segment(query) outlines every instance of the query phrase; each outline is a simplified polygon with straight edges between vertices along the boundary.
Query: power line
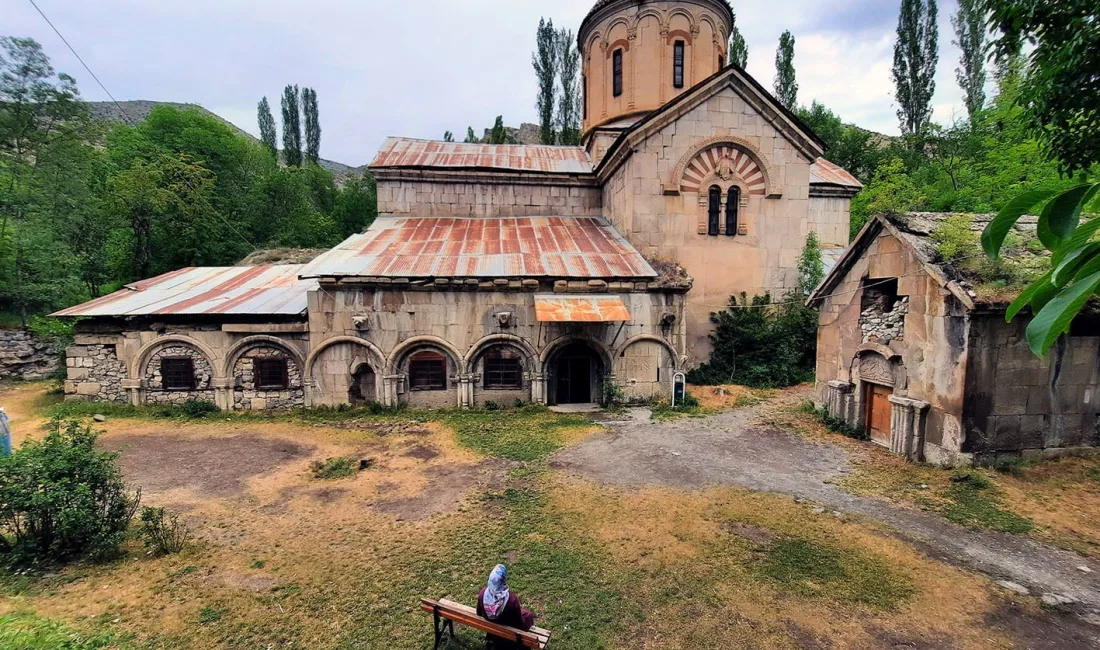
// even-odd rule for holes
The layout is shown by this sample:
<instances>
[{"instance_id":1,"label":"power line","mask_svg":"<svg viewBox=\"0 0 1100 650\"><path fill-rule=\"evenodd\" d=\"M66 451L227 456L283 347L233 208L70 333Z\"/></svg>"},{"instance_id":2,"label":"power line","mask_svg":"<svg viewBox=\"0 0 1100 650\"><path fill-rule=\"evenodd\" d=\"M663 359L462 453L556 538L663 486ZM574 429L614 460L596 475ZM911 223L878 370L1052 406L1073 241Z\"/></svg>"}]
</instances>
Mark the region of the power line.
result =
<instances>
[{"instance_id":1,"label":"power line","mask_svg":"<svg viewBox=\"0 0 1100 650\"><path fill-rule=\"evenodd\" d=\"M137 126L136 121L131 118L123 107L70 43L37 4L34 0L28 0L44 20L93 79L119 110L127 124L133 127ZM185 178L181 179L198 198L205 203L210 212L214 214L242 240L254 252L258 247L252 243L218 211L216 211L203 194Z\"/></svg>"}]
</instances>

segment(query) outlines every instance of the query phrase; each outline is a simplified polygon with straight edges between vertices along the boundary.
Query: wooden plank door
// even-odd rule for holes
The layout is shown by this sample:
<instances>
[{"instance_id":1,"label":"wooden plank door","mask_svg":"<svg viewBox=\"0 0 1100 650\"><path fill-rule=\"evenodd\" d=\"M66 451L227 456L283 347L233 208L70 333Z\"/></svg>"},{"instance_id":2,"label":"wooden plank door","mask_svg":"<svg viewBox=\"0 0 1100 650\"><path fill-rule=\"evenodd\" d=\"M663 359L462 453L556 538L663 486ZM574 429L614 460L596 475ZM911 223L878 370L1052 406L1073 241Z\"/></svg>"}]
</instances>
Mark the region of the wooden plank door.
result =
<instances>
[{"instance_id":1,"label":"wooden plank door","mask_svg":"<svg viewBox=\"0 0 1100 650\"><path fill-rule=\"evenodd\" d=\"M866 427L873 440L881 444L890 445L891 437L892 406L888 399L892 392L891 388L874 384L869 384L867 390L867 408Z\"/></svg>"}]
</instances>

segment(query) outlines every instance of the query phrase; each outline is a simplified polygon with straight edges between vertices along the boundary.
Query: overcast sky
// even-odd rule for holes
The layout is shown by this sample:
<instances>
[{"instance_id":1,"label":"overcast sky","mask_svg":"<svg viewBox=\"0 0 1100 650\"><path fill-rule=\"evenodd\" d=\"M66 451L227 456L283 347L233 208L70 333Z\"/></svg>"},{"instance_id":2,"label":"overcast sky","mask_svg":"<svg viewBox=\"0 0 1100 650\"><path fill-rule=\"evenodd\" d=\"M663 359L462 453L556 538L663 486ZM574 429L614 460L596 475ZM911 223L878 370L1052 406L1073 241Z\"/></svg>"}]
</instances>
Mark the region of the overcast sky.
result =
<instances>
[{"instance_id":1,"label":"overcast sky","mask_svg":"<svg viewBox=\"0 0 1100 650\"><path fill-rule=\"evenodd\" d=\"M314 87L318 93L322 128L322 157L353 165L368 163L386 135L438 138L449 128L461 140L469 124L480 134L501 113L509 125L535 121L535 83L529 57L540 15L575 30L595 0L154 0L35 0L116 98L197 103L256 134L256 103L266 94L278 116L278 99L286 83ZM738 24L750 47L748 71L771 89L776 45L783 29L790 29L796 38L795 64L801 104L817 98L849 122L892 135L899 131L890 73L898 2L889 0L785 0L781 3L733 0ZM0 0L1 33L36 38L43 46L57 70L75 75L86 100L108 99L26 0ZM935 119L944 123L965 112L954 74L958 57L949 20L956 3L950 0L940 5L940 58L935 99Z\"/></svg>"}]
</instances>

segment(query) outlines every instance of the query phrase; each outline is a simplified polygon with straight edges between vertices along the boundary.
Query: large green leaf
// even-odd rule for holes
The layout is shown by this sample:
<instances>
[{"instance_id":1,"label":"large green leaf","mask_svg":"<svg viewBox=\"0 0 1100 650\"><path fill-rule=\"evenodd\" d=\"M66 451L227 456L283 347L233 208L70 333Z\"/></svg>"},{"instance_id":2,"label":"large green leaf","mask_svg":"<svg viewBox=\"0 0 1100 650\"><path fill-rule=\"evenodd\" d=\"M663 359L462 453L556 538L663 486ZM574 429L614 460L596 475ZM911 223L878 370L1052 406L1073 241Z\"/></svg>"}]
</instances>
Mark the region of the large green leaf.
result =
<instances>
[{"instance_id":1,"label":"large green leaf","mask_svg":"<svg viewBox=\"0 0 1100 650\"><path fill-rule=\"evenodd\" d=\"M1073 279L1082 265L1092 260L1100 251L1100 242L1093 242L1077 249L1066 255L1062 262L1055 267L1050 281L1055 285L1061 287Z\"/></svg>"},{"instance_id":2,"label":"large green leaf","mask_svg":"<svg viewBox=\"0 0 1100 650\"><path fill-rule=\"evenodd\" d=\"M1027 328L1027 337L1031 351L1040 356L1044 356L1053 344L1068 328L1073 319L1090 298L1100 289L1100 270L1063 290L1038 312Z\"/></svg>"},{"instance_id":3,"label":"large green leaf","mask_svg":"<svg viewBox=\"0 0 1100 650\"><path fill-rule=\"evenodd\" d=\"M997 258L1004 241L1008 233L1019 218L1035 206L1053 195L1055 191L1047 190L1034 190L1018 195L1006 204L984 230L981 238L983 248L988 256L992 258Z\"/></svg>"},{"instance_id":4,"label":"large green leaf","mask_svg":"<svg viewBox=\"0 0 1100 650\"><path fill-rule=\"evenodd\" d=\"M1071 238L1062 245L1053 253L1052 262L1055 266L1061 263L1065 256L1076 250L1085 247L1100 229L1100 217L1096 217L1078 227Z\"/></svg>"},{"instance_id":5,"label":"large green leaf","mask_svg":"<svg viewBox=\"0 0 1100 650\"><path fill-rule=\"evenodd\" d=\"M1087 184L1076 186L1062 192L1051 199L1044 208L1040 216L1038 227L1038 235L1043 244L1050 250L1057 250L1065 241L1072 237L1078 225L1081 211L1100 188L1100 184Z\"/></svg>"},{"instance_id":6,"label":"large green leaf","mask_svg":"<svg viewBox=\"0 0 1100 650\"><path fill-rule=\"evenodd\" d=\"M1052 272L1049 271L1029 285L1008 307L1006 313L1006 322L1011 322L1020 311L1031 302L1032 299L1046 287L1052 287L1050 280Z\"/></svg>"},{"instance_id":7,"label":"large green leaf","mask_svg":"<svg viewBox=\"0 0 1100 650\"><path fill-rule=\"evenodd\" d=\"M1074 279L1079 280L1100 271L1100 256L1095 256L1083 264L1076 272Z\"/></svg>"}]
</instances>

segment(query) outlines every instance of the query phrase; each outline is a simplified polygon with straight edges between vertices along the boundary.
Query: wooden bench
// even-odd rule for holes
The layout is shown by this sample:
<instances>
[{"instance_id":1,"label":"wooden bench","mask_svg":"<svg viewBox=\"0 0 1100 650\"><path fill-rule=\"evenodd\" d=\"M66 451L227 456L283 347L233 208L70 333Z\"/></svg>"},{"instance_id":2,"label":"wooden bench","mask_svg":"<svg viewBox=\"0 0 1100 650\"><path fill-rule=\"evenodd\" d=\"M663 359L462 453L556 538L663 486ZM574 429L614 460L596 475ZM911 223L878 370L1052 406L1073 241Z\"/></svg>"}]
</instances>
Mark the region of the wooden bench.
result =
<instances>
[{"instance_id":1,"label":"wooden bench","mask_svg":"<svg viewBox=\"0 0 1100 650\"><path fill-rule=\"evenodd\" d=\"M434 649L443 648L454 636L453 623L458 623L486 633L507 643L512 643L519 647L541 650L548 644L551 632L534 626L528 632L512 627L497 624L478 615L475 608L460 604L443 597L438 600L421 599L420 606L422 610L433 614L434 619L435 639ZM486 648L493 642L487 639Z\"/></svg>"}]
</instances>

